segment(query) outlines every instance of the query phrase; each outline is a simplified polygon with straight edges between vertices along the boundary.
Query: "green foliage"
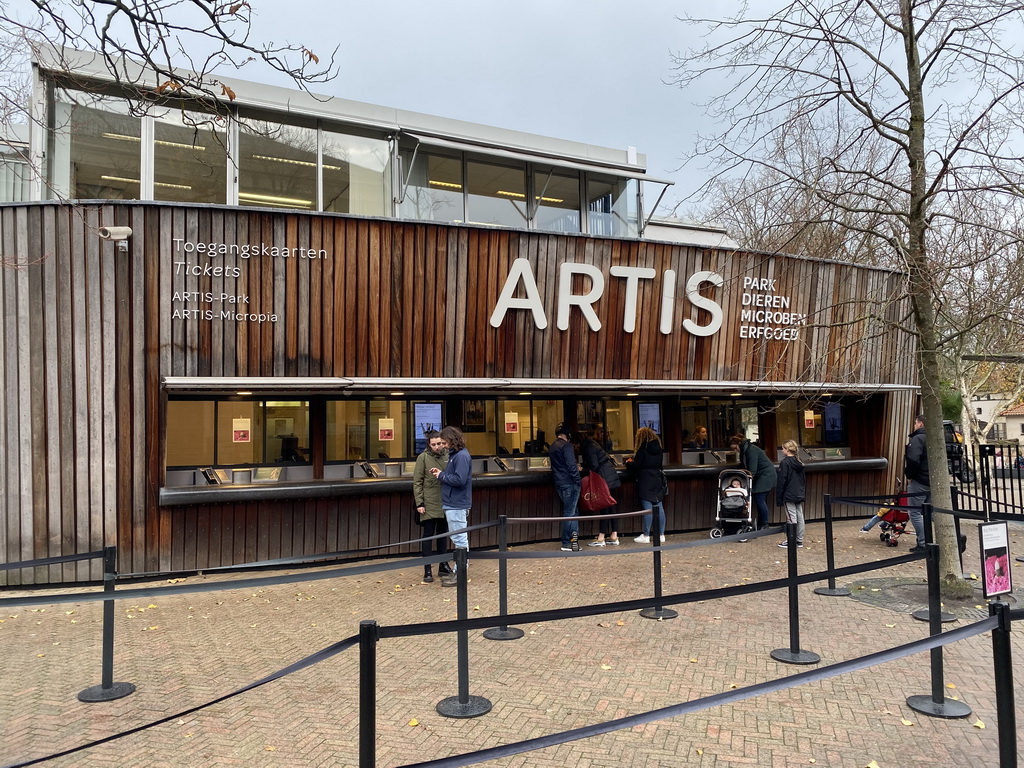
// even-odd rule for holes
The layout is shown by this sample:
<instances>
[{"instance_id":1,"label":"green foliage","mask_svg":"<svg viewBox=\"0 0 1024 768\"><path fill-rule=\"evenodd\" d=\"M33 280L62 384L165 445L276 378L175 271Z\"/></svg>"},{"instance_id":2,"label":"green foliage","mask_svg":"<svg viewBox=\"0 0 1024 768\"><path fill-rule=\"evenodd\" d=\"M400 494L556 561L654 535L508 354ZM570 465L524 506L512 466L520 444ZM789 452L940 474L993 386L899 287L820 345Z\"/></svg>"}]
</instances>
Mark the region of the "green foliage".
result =
<instances>
[{"instance_id":1,"label":"green foliage","mask_svg":"<svg viewBox=\"0 0 1024 768\"><path fill-rule=\"evenodd\" d=\"M943 418L959 424L962 415L963 401L961 392L955 388L948 382L943 382L940 397Z\"/></svg>"}]
</instances>

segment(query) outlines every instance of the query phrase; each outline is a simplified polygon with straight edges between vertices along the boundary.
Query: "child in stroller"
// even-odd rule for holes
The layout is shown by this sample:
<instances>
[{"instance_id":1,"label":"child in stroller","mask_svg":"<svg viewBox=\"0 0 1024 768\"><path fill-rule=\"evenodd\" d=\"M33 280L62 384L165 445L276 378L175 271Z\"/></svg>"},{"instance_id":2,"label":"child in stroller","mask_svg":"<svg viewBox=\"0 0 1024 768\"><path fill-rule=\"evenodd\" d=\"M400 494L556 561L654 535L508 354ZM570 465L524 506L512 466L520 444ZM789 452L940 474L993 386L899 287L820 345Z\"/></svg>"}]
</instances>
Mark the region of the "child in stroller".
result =
<instances>
[{"instance_id":1,"label":"child in stroller","mask_svg":"<svg viewBox=\"0 0 1024 768\"><path fill-rule=\"evenodd\" d=\"M716 523L709 533L711 538L719 538L728 533L747 532L753 529L751 516L750 492L752 485L752 475L748 471L739 469L729 469L720 473L719 478Z\"/></svg>"},{"instance_id":2,"label":"child in stroller","mask_svg":"<svg viewBox=\"0 0 1024 768\"><path fill-rule=\"evenodd\" d=\"M879 539L891 547L897 547L899 537L905 533L909 517L905 509L881 507L874 518L860 529L860 533L867 533L876 525L880 526ZM895 497L895 504L904 508L907 504L907 497L901 494Z\"/></svg>"}]
</instances>

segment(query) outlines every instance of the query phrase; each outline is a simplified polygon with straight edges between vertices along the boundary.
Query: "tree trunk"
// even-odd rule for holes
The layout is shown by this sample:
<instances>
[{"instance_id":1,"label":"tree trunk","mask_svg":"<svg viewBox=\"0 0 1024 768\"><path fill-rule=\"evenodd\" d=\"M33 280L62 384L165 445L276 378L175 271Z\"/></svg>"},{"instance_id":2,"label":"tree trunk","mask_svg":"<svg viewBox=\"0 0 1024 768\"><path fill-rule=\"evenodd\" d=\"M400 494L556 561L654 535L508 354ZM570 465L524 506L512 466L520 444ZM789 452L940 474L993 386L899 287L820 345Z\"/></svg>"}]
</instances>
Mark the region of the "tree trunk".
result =
<instances>
[{"instance_id":1,"label":"tree trunk","mask_svg":"<svg viewBox=\"0 0 1024 768\"><path fill-rule=\"evenodd\" d=\"M926 122L921 65L911 0L900 0L908 78L909 129L907 156L910 173L910 199L906 256L913 309L919 334L918 367L928 460L932 505L951 510L951 489L949 485L940 390L940 373L934 297L936 292L934 271L928 260L926 237L927 225L927 193L925 128ZM940 574L944 593L954 591L963 584L953 518L946 514L939 514L932 517L934 540L940 547Z\"/></svg>"}]
</instances>

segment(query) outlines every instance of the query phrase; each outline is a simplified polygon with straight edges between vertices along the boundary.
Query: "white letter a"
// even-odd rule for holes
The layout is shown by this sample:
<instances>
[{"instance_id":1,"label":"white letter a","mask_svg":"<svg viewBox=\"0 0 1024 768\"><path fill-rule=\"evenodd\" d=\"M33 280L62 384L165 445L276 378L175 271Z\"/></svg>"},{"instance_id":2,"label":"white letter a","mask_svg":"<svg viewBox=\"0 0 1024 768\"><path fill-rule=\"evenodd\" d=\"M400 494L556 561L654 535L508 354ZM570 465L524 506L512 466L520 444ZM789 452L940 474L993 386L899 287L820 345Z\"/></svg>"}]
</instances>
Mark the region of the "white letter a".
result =
<instances>
[{"instance_id":1,"label":"white letter a","mask_svg":"<svg viewBox=\"0 0 1024 768\"><path fill-rule=\"evenodd\" d=\"M536 327L541 330L546 329L548 323L543 308L535 277L529 261L524 258L517 258L513 262L499 298L490 318L490 324L496 328L500 327L504 319L506 312L510 309L528 309L532 311ZM525 298L515 298L520 282L525 293Z\"/></svg>"}]
</instances>

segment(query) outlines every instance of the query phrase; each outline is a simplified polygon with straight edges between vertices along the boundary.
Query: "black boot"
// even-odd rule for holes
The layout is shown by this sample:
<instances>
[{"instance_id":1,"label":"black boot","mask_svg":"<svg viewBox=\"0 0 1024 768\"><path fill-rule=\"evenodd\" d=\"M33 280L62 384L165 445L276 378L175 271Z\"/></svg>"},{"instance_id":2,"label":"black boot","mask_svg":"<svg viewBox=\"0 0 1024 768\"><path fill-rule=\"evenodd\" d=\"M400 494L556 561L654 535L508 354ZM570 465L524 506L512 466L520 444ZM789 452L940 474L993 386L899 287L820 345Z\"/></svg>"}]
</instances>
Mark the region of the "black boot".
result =
<instances>
[{"instance_id":1,"label":"black boot","mask_svg":"<svg viewBox=\"0 0 1024 768\"><path fill-rule=\"evenodd\" d=\"M424 575L421 583L428 584L433 582L434 580L432 573L432 566L428 564L424 566Z\"/></svg>"},{"instance_id":2,"label":"black boot","mask_svg":"<svg viewBox=\"0 0 1024 768\"><path fill-rule=\"evenodd\" d=\"M453 573L451 567L448 561L443 561L439 566L439 575L442 576Z\"/></svg>"}]
</instances>

